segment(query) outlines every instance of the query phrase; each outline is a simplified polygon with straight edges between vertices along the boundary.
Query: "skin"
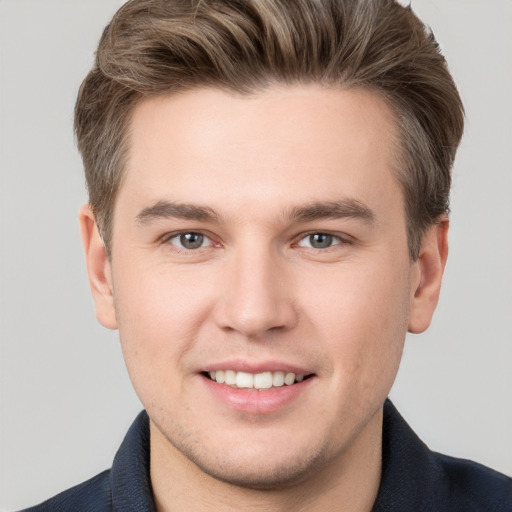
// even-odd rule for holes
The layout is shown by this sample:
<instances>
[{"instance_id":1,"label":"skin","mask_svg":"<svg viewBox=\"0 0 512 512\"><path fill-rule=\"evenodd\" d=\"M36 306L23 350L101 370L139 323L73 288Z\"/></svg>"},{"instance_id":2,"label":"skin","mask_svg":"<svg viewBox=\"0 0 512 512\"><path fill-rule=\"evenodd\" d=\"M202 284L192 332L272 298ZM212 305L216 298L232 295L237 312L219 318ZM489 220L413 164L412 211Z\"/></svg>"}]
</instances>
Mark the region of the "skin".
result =
<instances>
[{"instance_id":1,"label":"skin","mask_svg":"<svg viewBox=\"0 0 512 512\"><path fill-rule=\"evenodd\" d=\"M406 331L420 332L428 328L438 297L447 251L447 220L443 218L424 235L418 261L409 259L402 192L394 174L397 129L390 110L380 97L368 91L329 89L318 86L275 86L249 96L235 96L212 88L144 100L135 109L131 126L130 154L125 177L115 205L111 259L107 256L89 206L84 206L79 217L98 320L108 328L118 329L130 378L151 420L151 477L158 510L311 510L370 510L378 490L381 462L382 407L398 369ZM272 412L240 411L213 395L202 372L218 365L270 363L299 366L311 375L297 396ZM179 244L183 233L198 233L204 237L200 248L188 249ZM333 235L323 247L316 246L311 234ZM183 218L184 203L194 218Z\"/></svg>"}]
</instances>

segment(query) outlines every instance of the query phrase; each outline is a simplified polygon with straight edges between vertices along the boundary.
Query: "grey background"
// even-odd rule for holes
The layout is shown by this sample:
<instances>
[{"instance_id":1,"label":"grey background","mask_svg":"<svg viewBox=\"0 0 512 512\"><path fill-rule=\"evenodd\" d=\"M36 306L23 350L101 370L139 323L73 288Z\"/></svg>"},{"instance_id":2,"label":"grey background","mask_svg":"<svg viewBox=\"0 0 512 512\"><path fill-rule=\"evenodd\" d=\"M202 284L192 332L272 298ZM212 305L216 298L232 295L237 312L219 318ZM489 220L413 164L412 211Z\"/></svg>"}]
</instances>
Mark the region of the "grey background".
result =
<instances>
[{"instance_id":1,"label":"grey background","mask_svg":"<svg viewBox=\"0 0 512 512\"><path fill-rule=\"evenodd\" d=\"M122 1L118 0L0 0L0 407L0 510L17 509L40 501L109 467L126 430L141 407L126 376L116 333L102 328L95 320L78 233L77 212L85 197L81 167L72 136L72 111L77 88L92 63L94 50L103 27ZM467 108L466 134L455 166L452 210L451 251L439 308L431 329L424 335L408 337L403 363L391 397L420 436L435 450L473 459L512 475L512 92L512 1L504 0L413 0L413 7L433 29L449 61Z\"/></svg>"}]
</instances>

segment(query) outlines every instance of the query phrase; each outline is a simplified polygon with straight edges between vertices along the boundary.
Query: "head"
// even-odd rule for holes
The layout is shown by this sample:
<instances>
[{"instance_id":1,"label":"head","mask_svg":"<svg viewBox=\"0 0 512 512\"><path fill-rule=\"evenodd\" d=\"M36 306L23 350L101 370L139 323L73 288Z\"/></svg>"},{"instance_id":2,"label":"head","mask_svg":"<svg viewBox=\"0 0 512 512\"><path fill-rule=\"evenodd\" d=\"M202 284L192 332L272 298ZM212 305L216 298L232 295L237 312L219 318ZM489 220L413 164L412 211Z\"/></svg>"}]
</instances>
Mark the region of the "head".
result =
<instances>
[{"instance_id":1,"label":"head","mask_svg":"<svg viewBox=\"0 0 512 512\"><path fill-rule=\"evenodd\" d=\"M105 29L98 48L95 65L81 86L75 112L75 128L84 163L90 202L106 247L110 251L115 200L122 182L129 151L128 140L130 121L135 106L144 98L204 87L214 87L247 96L275 84L318 84L346 89L365 89L379 94L392 109L399 130L396 173L404 195L410 255L414 259L418 257L421 235L442 215L448 213L452 163L463 131L463 107L455 85L432 34L428 32L412 11L391 0L336 0L287 2L278 0L220 2L133 0L123 6Z\"/></svg>"},{"instance_id":2,"label":"head","mask_svg":"<svg viewBox=\"0 0 512 512\"><path fill-rule=\"evenodd\" d=\"M435 43L410 11L391 1L242 0L228 1L131 1L120 10L102 36L95 66L81 87L76 113L77 139L84 158L92 210L82 213L83 234L98 318L106 327L119 328L124 355L133 384L152 420L152 465L164 453L192 473L196 469L230 483L259 488L293 485L313 475L347 470L357 457L378 445L379 413L397 372L406 331L424 331L435 309L446 255L446 225L451 165L463 126L460 99ZM286 374L295 374L288 387L279 384ZM222 382L234 377L236 388ZM249 382L261 391L244 389Z\"/></svg>"}]
</instances>

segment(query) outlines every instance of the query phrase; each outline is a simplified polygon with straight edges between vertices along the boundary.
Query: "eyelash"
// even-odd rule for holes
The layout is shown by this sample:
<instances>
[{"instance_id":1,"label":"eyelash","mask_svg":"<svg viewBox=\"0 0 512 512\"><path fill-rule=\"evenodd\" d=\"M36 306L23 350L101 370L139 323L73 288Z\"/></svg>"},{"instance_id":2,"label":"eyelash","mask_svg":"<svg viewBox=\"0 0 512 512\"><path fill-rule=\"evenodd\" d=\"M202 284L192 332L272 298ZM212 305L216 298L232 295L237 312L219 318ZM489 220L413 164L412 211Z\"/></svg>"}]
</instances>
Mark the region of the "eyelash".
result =
<instances>
[{"instance_id":1,"label":"eyelash","mask_svg":"<svg viewBox=\"0 0 512 512\"><path fill-rule=\"evenodd\" d=\"M199 231L181 231L165 235L161 240L163 244L167 244L172 245L175 249L180 252L187 253L195 252L199 250L215 244L211 237ZM195 235L203 238L202 242L207 241L211 242L207 246L203 246L203 244L196 248L188 248L181 246L181 247L175 243L171 243L173 239L179 239L182 237L188 235Z\"/></svg>"},{"instance_id":2,"label":"eyelash","mask_svg":"<svg viewBox=\"0 0 512 512\"><path fill-rule=\"evenodd\" d=\"M351 243L348 239L336 234L326 231L313 231L308 233L302 234L294 246L304 247L311 250L325 252L329 250L329 249L333 249L337 246L350 244ZM315 235L329 237L333 243L327 247L322 248L303 245L300 243L310 239Z\"/></svg>"},{"instance_id":3,"label":"eyelash","mask_svg":"<svg viewBox=\"0 0 512 512\"><path fill-rule=\"evenodd\" d=\"M189 254L208 247L218 245L212 239L212 237L200 231L181 231L179 232L171 233L161 238L162 243L172 245L177 251ZM325 252L338 246L349 245L353 243L347 236L342 236L326 231L312 231L310 232L301 234L292 245L294 247L302 247L309 250ZM193 235L202 237L201 245L195 248L188 248L172 243L172 239L180 239L182 236ZM310 245L303 245L302 242L306 241L315 235L329 237L332 243L327 247L313 247ZM205 241L209 241L208 245L204 246L203 244Z\"/></svg>"}]
</instances>

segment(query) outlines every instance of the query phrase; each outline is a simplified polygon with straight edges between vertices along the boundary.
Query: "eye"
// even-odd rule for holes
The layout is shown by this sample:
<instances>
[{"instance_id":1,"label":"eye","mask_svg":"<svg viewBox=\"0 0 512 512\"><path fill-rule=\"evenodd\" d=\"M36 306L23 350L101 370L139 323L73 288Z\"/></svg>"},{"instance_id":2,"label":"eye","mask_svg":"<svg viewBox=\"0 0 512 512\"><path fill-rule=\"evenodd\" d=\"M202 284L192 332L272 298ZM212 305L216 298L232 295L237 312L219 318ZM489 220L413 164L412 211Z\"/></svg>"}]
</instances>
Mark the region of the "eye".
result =
<instances>
[{"instance_id":1,"label":"eye","mask_svg":"<svg viewBox=\"0 0 512 512\"><path fill-rule=\"evenodd\" d=\"M188 232L184 233L180 233L168 238L167 242L178 247L178 248L188 250L193 250L205 247L211 244L211 240L206 236L200 233L194 232Z\"/></svg>"},{"instance_id":2,"label":"eye","mask_svg":"<svg viewBox=\"0 0 512 512\"><path fill-rule=\"evenodd\" d=\"M313 233L308 235L301 239L297 245L303 247L307 247L315 249L327 249L342 242L340 238L334 235L327 233Z\"/></svg>"}]
</instances>

